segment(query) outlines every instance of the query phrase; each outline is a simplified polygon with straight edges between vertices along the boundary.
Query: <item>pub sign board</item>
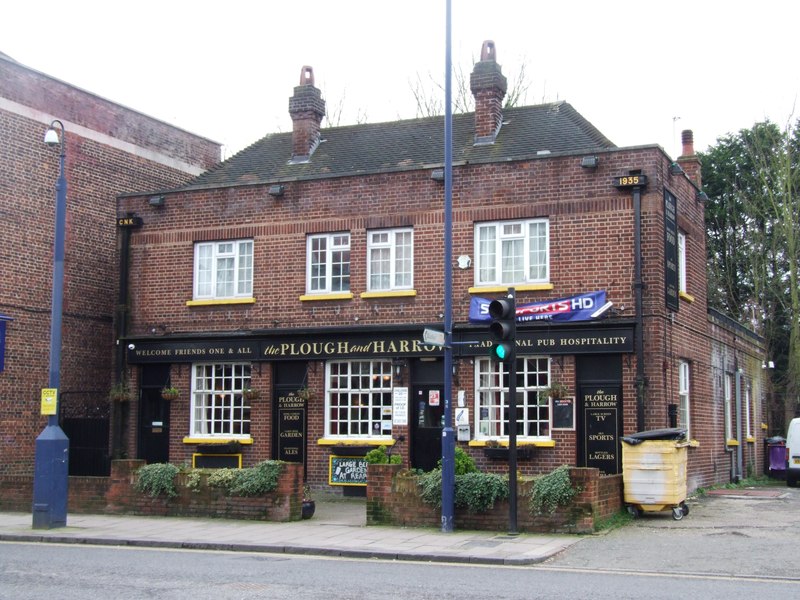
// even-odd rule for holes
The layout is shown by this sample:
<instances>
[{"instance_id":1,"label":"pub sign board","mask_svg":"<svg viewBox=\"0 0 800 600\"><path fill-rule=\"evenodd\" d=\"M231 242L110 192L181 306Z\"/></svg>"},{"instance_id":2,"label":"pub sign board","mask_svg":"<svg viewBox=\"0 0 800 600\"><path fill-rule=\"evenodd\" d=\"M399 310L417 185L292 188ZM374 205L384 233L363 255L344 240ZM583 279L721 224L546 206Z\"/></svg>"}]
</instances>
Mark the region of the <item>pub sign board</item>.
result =
<instances>
[{"instance_id":1,"label":"pub sign board","mask_svg":"<svg viewBox=\"0 0 800 600\"><path fill-rule=\"evenodd\" d=\"M442 355L442 347L422 343L422 328L417 331L412 330L393 333L377 332L373 334L345 331L336 333L322 332L295 334L284 333L268 338L242 338L183 340L127 340L127 358L129 364L158 363L186 363L216 361L263 361L414 357L437 357ZM604 354L629 353L633 351L633 327L618 327L559 328L553 327L517 331L517 353L554 354ZM475 356L488 355L492 342L489 333L482 328L457 331L454 335L454 354L458 356Z\"/></svg>"},{"instance_id":2,"label":"pub sign board","mask_svg":"<svg viewBox=\"0 0 800 600\"><path fill-rule=\"evenodd\" d=\"M612 475L620 473L620 434L622 411L621 387L617 385L605 385L601 386L581 386L583 417L583 430L584 466L598 468L603 475Z\"/></svg>"},{"instance_id":3,"label":"pub sign board","mask_svg":"<svg viewBox=\"0 0 800 600\"><path fill-rule=\"evenodd\" d=\"M306 415L306 400L293 393L277 396L277 457L280 461L299 463L303 463L305 459Z\"/></svg>"},{"instance_id":4,"label":"pub sign board","mask_svg":"<svg viewBox=\"0 0 800 600\"><path fill-rule=\"evenodd\" d=\"M666 307L671 310L679 311L679 280L678 247L677 206L677 198L665 189L664 194L664 230L665 263L664 267L665 279L665 289Z\"/></svg>"}]
</instances>

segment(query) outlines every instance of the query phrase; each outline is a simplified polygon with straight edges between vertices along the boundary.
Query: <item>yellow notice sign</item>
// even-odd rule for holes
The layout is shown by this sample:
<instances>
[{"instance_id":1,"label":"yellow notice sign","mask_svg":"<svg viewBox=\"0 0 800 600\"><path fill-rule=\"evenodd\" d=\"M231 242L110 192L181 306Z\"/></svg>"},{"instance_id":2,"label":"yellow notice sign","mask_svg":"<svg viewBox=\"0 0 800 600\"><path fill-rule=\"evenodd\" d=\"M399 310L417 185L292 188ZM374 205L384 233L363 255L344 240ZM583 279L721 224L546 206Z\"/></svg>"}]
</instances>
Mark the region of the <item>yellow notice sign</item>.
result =
<instances>
[{"instance_id":1,"label":"yellow notice sign","mask_svg":"<svg viewBox=\"0 0 800 600\"><path fill-rule=\"evenodd\" d=\"M57 415L57 398L58 390L55 388L43 388L41 391L41 415Z\"/></svg>"}]
</instances>

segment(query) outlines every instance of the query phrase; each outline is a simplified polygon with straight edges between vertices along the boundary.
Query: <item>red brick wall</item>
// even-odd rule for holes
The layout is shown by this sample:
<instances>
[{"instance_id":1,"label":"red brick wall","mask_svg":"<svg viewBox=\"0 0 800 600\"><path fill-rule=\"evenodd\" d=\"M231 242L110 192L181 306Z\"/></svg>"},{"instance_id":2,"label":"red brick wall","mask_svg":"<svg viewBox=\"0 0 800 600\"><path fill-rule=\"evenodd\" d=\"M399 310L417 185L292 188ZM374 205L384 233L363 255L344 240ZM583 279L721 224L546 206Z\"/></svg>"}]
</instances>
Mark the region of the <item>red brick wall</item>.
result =
<instances>
[{"instance_id":1,"label":"red brick wall","mask_svg":"<svg viewBox=\"0 0 800 600\"><path fill-rule=\"evenodd\" d=\"M34 441L44 426L39 404L40 391L48 382L55 190L59 169L59 151L42 143L51 117L63 120L65 127L67 202L61 392L94 391L104 396L111 385L114 340L112 326L117 299L116 196L127 192L175 187L191 178L180 162L189 163L195 171L212 165L219 160L219 145L105 100L0 57L0 169L0 204L2 211L0 270L0 313L13 317L7 328L5 371L0 374L0 446L3 452L0 474L23 475L32 472Z\"/></svg>"},{"instance_id":2,"label":"red brick wall","mask_svg":"<svg viewBox=\"0 0 800 600\"><path fill-rule=\"evenodd\" d=\"M522 532L554 532L591 533L598 522L622 510L622 476L600 477L597 469L572 468L569 473L574 486L581 490L570 507L560 507L551 515L533 515L528 507L532 480L520 480L518 484L517 521L518 530ZM401 465L379 465L371 464L368 468L367 509L367 525L422 526L431 527L441 525L441 510L423 502L419 496L418 477L411 472L402 470ZM455 509L454 524L457 528L498 531L508 528L510 509L507 501L497 502L494 508L484 513L471 513L464 509Z\"/></svg>"},{"instance_id":3,"label":"red brick wall","mask_svg":"<svg viewBox=\"0 0 800 600\"><path fill-rule=\"evenodd\" d=\"M68 485L68 513L81 513L141 514L145 515L213 517L275 521L300 520L303 493L302 466L287 464L279 479L277 489L261 497L242 497L228 496L220 490L203 486L197 490L191 490L185 486L185 475L178 474L177 489L179 496L169 499L162 497L152 498L135 490L136 477L135 471L146 463L140 460L118 460L112 462L111 477L70 477ZM0 511L32 511L32 498L33 480L32 476L0 476Z\"/></svg>"},{"instance_id":4,"label":"red brick wall","mask_svg":"<svg viewBox=\"0 0 800 600\"><path fill-rule=\"evenodd\" d=\"M122 198L121 209L141 215L145 226L133 235L131 250L131 335L148 336L154 326L165 325L168 333L208 333L331 326L347 327L426 324L440 321L443 306L442 253L443 188L425 170L289 182L281 199L270 198L264 185L168 193L164 209L150 208L146 196ZM582 169L576 157L549 157L511 163L456 166L453 178L453 254L473 256L473 269L454 269L454 322L466 324L475 270L474 226L476 222L535 217L549 217L552 290L517 292L518 304L605 289L623 321L634 321L634 214L631 191L613 188L610 177L640 168L651 180L642 197L642 252L645 397L645 430L668 426L668 404L678 403L678 364L685 359L692 365L692 437L700 444L690 450L691 489L718 481L719 434L709 371L711 351L706 313L704 208L687 178L668 174L669 158L655 146L604 152L597 170ZM199 240L254 238L254 304L217 306L186 306L192 295L193 244ZM414 297L369 299L359 297L367 289L366 242L369 229L401 226L414 227ZM351 300L299 302L305 291L307 234L343 230L351 232ZM680 310L672 316L665 306L663 189L677 196L679 229L687 234L688 291L695 300L680 300ZM308 471L311 483L323 486L327 479L327 451L314 443L324 435L324 362L314 360L310 384L318 396L309 406ZM561 464L576 464L576 432L554 432L555 448L536 448L534 459L519 463L523 474L543 473ZM624 433L636 432L635 354L623 356ZM263 402L253 413L254 460L271 438L270 402ZM456 367L460 382L453 391L465 390L474 411L473 366L462 360ZM566 355L553 377L574 388L576 358ZM175 405L172 417L177 430L175 444L188 432L187 406ZM484 461L479 451L468 450L487 471L502 467ZM188 450L174 445L170 450L180 457ZM392 434L407 436L408 431L399 427ZM408 442L403 447L404 460L408 461Z\"/></svg>"}]
</instances>

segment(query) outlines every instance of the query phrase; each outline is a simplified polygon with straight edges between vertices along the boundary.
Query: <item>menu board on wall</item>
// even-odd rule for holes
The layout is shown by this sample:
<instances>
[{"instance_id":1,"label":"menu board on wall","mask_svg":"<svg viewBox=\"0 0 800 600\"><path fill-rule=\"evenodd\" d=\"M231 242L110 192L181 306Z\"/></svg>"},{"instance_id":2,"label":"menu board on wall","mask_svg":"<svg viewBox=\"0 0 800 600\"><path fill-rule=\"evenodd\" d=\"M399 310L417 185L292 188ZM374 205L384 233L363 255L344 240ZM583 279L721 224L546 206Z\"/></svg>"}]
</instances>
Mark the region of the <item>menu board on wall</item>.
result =
<instances>
[{"instance_id":1,"label":"menu board on wall","mask_svg":"<svg viewBox=\"0 0 800 600\"><path fill-rule=\"evenodd\" d=\"M575 429L575 397L565 397L563 398L555 398L552 400L553 404L553 429Z\"/></svg>"},{"instance_id":2,"label":"menu board on wall","mask_svg":"<svg viewBox=\"0 0 800 600\"><path fill-rule=\"evenodd\" d=\"M277 439L278 459L287 462L304 463L305 444L306 404L305 399L291 393L286 395L282 395L277 398L277 419L278 435Z\"/></svg>"}]
</instances>

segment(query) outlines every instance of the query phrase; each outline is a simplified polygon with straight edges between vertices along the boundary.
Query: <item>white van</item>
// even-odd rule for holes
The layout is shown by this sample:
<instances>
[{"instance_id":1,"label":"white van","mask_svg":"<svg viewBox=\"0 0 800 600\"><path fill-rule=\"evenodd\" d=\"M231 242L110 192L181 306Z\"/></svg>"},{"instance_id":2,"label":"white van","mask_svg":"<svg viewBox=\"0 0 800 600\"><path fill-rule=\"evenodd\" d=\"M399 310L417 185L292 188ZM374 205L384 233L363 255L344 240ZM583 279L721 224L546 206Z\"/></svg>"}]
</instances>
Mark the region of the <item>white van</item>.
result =
<instances>
[{"instance_id":1,"label":"white van","mask_svg":"<svg viewBox=\"0 0 800 600\"><path fill-rule=\"evenodd\" d=\"M790 421L787 433L786 444L787 468L786 479L788 487L796 487L800 478L800 418L795 418Z\"/></svg>"}]
</instances>

